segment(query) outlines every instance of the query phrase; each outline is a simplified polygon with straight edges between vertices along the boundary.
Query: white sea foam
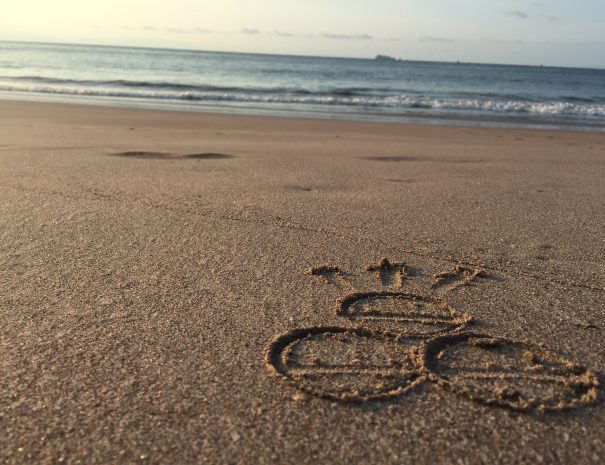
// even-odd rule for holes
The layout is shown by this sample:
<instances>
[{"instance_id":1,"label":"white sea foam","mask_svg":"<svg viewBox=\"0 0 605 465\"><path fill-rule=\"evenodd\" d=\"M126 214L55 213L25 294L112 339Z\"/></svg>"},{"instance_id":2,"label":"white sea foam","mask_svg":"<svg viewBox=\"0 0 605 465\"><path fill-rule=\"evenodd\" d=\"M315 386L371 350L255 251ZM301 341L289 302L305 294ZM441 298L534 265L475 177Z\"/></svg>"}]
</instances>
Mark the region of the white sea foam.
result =
<instances>
[{"instance_id":1,"label":"white sea foam","mask_svg":"<svg viewBox=\"0 0 605 465\"><path fill-rule=\"evenodd\" d=\"M93 97L103 97L158 100L182 101L215 104L225 103L260 104L272 104L302 106L339 106L362 110L365 109L399 111L412 110L416 111L485 112L499 114L508 114L546 116L574 116L598 118L605 118L605 104L560 102L531 102L519 100L481 98L438 98L423 96L389 95L384 96L362 95L332 95L324 93L292 93L282 90L274 92L270 90L247 92L243 90L187 92L171 91L151 91L147 89L99 87L84 88L59 85L31 85L20 83L14 83L10 85L0 85L0 92L20 92Z\"/></svg>"}]
</instances>

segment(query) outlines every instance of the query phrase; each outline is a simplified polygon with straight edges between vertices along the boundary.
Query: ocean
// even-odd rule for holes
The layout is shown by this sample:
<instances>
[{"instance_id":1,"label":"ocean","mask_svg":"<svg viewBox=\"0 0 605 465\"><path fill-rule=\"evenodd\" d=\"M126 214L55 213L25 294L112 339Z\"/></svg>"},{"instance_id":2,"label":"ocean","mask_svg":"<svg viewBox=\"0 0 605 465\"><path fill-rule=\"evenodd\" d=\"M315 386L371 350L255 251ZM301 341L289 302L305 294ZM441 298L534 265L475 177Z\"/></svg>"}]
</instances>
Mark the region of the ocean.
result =
<instances>
[{"instance_id":1,"label":"ocean","mask_svg":"<svg viewBox=\"0 0 605 465\"><path fill-rule=\"evenodd\" d=\"M0 42L0 98L61 101L196 111L317 117L321 118L482 125L572 128L605 131L605 69L588 69L410 61L383 59L356 59L229 53L178 50L9 42Z\"/></svg>"}]
</instances>

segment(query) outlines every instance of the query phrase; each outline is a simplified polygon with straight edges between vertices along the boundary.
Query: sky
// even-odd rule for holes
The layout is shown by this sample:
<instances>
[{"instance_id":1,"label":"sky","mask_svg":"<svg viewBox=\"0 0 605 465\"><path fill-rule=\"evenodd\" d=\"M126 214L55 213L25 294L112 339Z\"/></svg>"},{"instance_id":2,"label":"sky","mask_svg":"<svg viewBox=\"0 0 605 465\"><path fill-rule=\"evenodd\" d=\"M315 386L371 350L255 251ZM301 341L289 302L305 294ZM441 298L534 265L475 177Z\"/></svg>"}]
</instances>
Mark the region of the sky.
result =
<instances>
[{"instance_id":1,"label":"sky","mask_svg":"<svg viewBox=\"0 0 605 465\"><path fill-rule=\"evenodd\" d=\"M404 59L592 67L605 68L605 0L279 0L2 0L2 14L0 18L0 40L14 40L195 49L204 50L367 58L384 54Z\"/></svg>"}]
</instances>

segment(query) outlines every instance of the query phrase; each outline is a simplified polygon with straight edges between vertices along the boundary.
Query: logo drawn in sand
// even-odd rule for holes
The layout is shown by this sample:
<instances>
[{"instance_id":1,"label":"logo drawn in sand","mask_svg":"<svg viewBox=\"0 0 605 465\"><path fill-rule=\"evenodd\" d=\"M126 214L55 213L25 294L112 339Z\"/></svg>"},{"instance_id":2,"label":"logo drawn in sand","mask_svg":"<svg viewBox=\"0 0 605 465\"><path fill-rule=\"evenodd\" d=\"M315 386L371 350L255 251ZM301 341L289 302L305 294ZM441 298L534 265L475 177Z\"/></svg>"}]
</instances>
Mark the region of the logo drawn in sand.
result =
<instances>
[{"instance_id":1,"label":"logo drawn in sand","mask_svg":"<svg viewBox=\"0 0 605 465\"><path fill-rule=\"evenodd\" d=\"M363 292L356 289L357 275L344 272L334 265L327 265L307 270L306 274L319 277L347 293L336 301L335 314L354 326L322 326L295 329L275 338L266 349L266 365L278 378L313 396L344 402L359 402L394 398L408 393L413 387L426 382L483 404L504 407L520 411L560 410L593 403L598 400L599 381L594 373L535 344L493 337L466 331L473 318L457 311L432 293L439 289L451 290L486 276L481 270L458 266L449 271L436 274L427 294L405 292L401 290L411 277L405 264L382 259L378 264L367 267L366 271L375 274L382 289Z\"/></svg>"}]
</instances>

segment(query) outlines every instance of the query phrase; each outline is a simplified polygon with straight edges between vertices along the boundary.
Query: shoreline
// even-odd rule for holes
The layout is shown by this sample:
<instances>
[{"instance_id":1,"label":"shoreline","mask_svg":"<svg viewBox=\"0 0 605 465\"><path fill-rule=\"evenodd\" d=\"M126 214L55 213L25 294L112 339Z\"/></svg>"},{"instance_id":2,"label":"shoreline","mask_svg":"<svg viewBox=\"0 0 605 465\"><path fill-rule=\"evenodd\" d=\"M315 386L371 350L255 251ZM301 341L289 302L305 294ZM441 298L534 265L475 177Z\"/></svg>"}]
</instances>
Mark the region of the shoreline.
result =
<instances>
[{"instance_id":1,"label":"shoreline","mask_svg":"<svg viewBox=\"0 0 605 465\"><path fill-rule=\"evenodd\" d=\"M128 106L101 105L79 102L36 101L13 99L4 99L0 94L0 106L6 106L12 117L31 117L32 111L50 118L63 115L76 121L83 117L89 118L90 122L109 121L116 116L116 124L121 124L130 118L147 123L160 121L175 129L184 124L183 129L191 129L196 123L201 122L222 128L235 123L234 129L241 129L249 126L254 129L263 128L269 123L272 128L288 131L305 128L328 133L334 130L359 131L380 134L389 134L399 129L401 134L418 134L425 136L430 134L439 138L443 132L447 138L455 134L467 134L466 130L489 134L497 133L510 134L518 133L559 134L600 139L605 131L587 131L568 128L561 129L555 128L515 126L510 127L446 124L424 124L415 122L331 119L308 116L278 116L270 114L250 114L204 111L190 111L168 108L156 108Z\"/></svg>"},{"instance_id":2,"label":"shoreline","mask_svg":"<svg viewBox=\"0 0 605 465\"><path fill-rule=\"evenodd\" d=\"M605 133L605 124L594 122L571 121L554 118L549 118L491 115L451 115L446 112L442 114L423 114L411 112L398 114L378 113L358 113L342 111L303 110L256 107L252 106L187 104L186 102L150 101L142 99L126 98L47 95L38 93L0 92L0 101L22 102L90 106L119 109L124 108L143 110L239 116L284 118L367 123L381 123L446 127L451 126L473 128L490 128Z\"/></svg>"}]
</instances>

